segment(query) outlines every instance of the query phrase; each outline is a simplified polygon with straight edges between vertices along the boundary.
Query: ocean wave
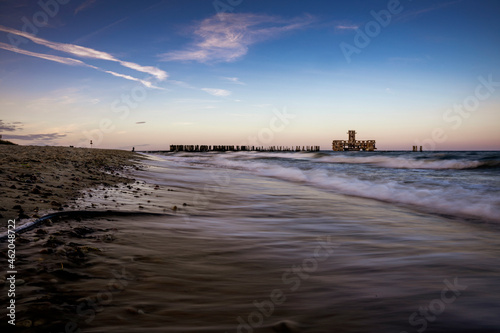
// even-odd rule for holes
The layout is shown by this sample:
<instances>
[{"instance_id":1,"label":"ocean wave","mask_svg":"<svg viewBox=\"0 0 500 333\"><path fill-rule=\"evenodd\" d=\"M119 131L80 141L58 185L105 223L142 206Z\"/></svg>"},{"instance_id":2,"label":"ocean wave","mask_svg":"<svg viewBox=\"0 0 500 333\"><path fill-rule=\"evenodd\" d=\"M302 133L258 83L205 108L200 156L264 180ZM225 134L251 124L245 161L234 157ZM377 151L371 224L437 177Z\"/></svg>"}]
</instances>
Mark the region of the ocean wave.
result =
<instances>
[{"instance_id":1,"label":"ocean wave","mask_svg":"<svg viewBox=\"0 0 500 333\"><path fill-rule=\"evenodd\" d=\"M388 202L408 205L412 207L417 207L437 213L458 216L475 217L484 218L489 220L500 221L500 200L479 190L465 189L459 186L435 187L413 184L407 184L396 181L378 180L365 180L342 173L331 174L327 170L319 169L303 170L296 167L288 167L270 163L237 161L222 157L214 160L216 166L250 171L261 176L271 177L288 181L303 183L317 188L334 191L338 193Z\"/></svg>"},{"instance_id":2,"label":"ocean wave","mask_svg":"<svg viewBox=\"0 0 500 333\"><path fill-rule=\"evenodd\" d=\"M475 160L437 159L418 159L402 157L375 156L361 157L339 156L324 156L319 159L319 161L329 163L365 164L370 164L387 168L408 169L432 169L436 170L445 169L472 169L480 167L488 163Z\"/></svg>"},{"instance_id":3,"label":"ocean wave","mask_svg":"<svg viewBox=\"0 0 500 333\"><path fill-rule=\"evenodd\" d=\"M290 160L305 160L310 162L340 164L365 164L377 167L400 169L427 169L440 170L453 169L457 170L464 169L487 168L500 168L500 161L496 159L492 160L473 160L450 158L449 154L439 154L419 159L407 156L402 156L372 155L368 156L339 155L334 155L326 153L296 152L237 152L229 156L242 160L267 160L271 159Z\"/></svg>"}]
</instances>

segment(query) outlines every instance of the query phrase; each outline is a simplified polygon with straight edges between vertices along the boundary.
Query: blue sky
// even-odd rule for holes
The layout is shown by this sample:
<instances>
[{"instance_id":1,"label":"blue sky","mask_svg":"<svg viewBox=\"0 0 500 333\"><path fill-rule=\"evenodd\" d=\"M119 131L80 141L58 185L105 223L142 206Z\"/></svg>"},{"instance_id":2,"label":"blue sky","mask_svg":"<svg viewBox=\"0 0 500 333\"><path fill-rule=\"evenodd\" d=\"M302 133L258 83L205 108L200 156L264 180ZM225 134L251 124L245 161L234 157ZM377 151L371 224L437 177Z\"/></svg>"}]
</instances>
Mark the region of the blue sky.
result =
<instances>
[{"instance_id":1,"label":"blue sky","mask_svg":"<svg viewBox=\"0 0 500 333\"><path fill-rule=\"evenodd\" d=\"M129 149L167 149L170 144L200 144L317 145L330 150L332 139L344 139L349 128L357 130L359 139L376 139L379 149L410 149L414 145L423 145L427 150L500 149L500 4L496 1L409 1L342 1L178 0L158 1L78 0L16 1L0 1L0 135L19 144L88 146L91 139L95 147Z\"/></svg>"}]
</instances>

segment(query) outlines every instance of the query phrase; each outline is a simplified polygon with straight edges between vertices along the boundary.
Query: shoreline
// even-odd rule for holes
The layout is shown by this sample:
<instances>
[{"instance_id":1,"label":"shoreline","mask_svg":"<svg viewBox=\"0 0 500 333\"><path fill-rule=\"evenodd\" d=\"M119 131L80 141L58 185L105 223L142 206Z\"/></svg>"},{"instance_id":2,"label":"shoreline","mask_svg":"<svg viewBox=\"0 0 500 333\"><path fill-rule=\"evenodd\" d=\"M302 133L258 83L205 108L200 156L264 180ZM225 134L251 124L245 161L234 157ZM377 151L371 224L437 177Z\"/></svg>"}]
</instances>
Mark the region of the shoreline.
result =
<instances>
[{"instance_id":1,"label":"shoreline","mask_svg":"<svg viewBox=\"0 0 500 333\"><path fill-rule=\"evenodd\" d=\"M412 328L407 318L422 304L434 304L448 281L457 283L464 291L428 331L437 332L458 330L489 332L498 325L494 308L476 307L479 301L486 304L497 299L498 269L494 264L499 245L495 230L453 218L429 214L389 203L343 195L298 183L250 173L243 170L208 167L204 164L178 164L162 157L146 156L142 169L130 170L136 182L86 190L79 201L82 212L61 211L16 238L16 263L20 272L16 277L16 324L21 332L63 331L67 327L90 332L142 332L146 329L173 332L329 332L333 326L347 332L395 331ZM264 312L256 304L267 304ZM263 321L252 320L260 313ZM6 292L0 299L6 305ZM7 260L5 249L0 255Z\"/></svg>"},{"instance_id":2,"label":"shoreline","mask_svg":"<svg viewBox=\"0 0 500 333\"><path fill-rule=\"evenodd\" d=\"M18 224L28 223L51 213L80 208L78 200L83 198L85 192L100 186L111 187L120 184L127 184L136 181L126 172L131 169L140 169L139 161L145 159L144 155L129 151L91 148L81 148L46 146L14 146L0 145L0 187L2 194L0 209L0 226L5 227L9 219L15 219Z\"/></svg>"}]
</instances>

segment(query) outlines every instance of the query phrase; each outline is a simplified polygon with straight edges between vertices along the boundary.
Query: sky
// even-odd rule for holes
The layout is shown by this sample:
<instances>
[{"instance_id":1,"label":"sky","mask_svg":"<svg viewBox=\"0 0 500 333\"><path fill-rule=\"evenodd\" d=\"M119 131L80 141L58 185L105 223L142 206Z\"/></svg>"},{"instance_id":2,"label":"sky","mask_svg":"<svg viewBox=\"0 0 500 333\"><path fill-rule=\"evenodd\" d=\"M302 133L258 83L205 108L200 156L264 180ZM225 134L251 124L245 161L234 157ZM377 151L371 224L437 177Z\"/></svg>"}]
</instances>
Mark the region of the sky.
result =
<instances>
[{"instance_id":1,"label":"sky","mask_svg":"<svg viewBox=\"0 0 500 333\"><path fill-rule=\"evenodd\" d=\"M282 146L313 145L329 151L332 140L347 139L347 130L357 130L357 139L376 140L378 150L411 150L414 145L422 145L425 150L500 150L500 1L446 0L333 1L329 0L150 0L133 1L117 0L0 0L0 136L22 145L53 145L91 147L145 150L166 150L172 144Z\"/></svg>"}]
</instances>

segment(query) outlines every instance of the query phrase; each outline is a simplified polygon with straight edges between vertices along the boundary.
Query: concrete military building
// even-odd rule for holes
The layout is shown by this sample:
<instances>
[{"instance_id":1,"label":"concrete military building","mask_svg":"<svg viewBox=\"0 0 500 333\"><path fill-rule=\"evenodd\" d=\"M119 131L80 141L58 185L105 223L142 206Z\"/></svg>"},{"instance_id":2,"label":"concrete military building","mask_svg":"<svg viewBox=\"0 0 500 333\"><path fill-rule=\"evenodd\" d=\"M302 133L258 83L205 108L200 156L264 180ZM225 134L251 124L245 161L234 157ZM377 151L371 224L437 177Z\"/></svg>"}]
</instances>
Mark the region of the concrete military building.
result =
<instances>
[{"instance_id":1,"label":"concrete military building","mask_svg":"<svg viewBox=\"0 0 500 333\"><path fill-rule=\"evenodd\" d=\"M332 147L333 151L375 151L376 149L375 144L375 140L356 140L356 130L348 130L348 140L333 140Z\"/></svg>"}]
</instances>

